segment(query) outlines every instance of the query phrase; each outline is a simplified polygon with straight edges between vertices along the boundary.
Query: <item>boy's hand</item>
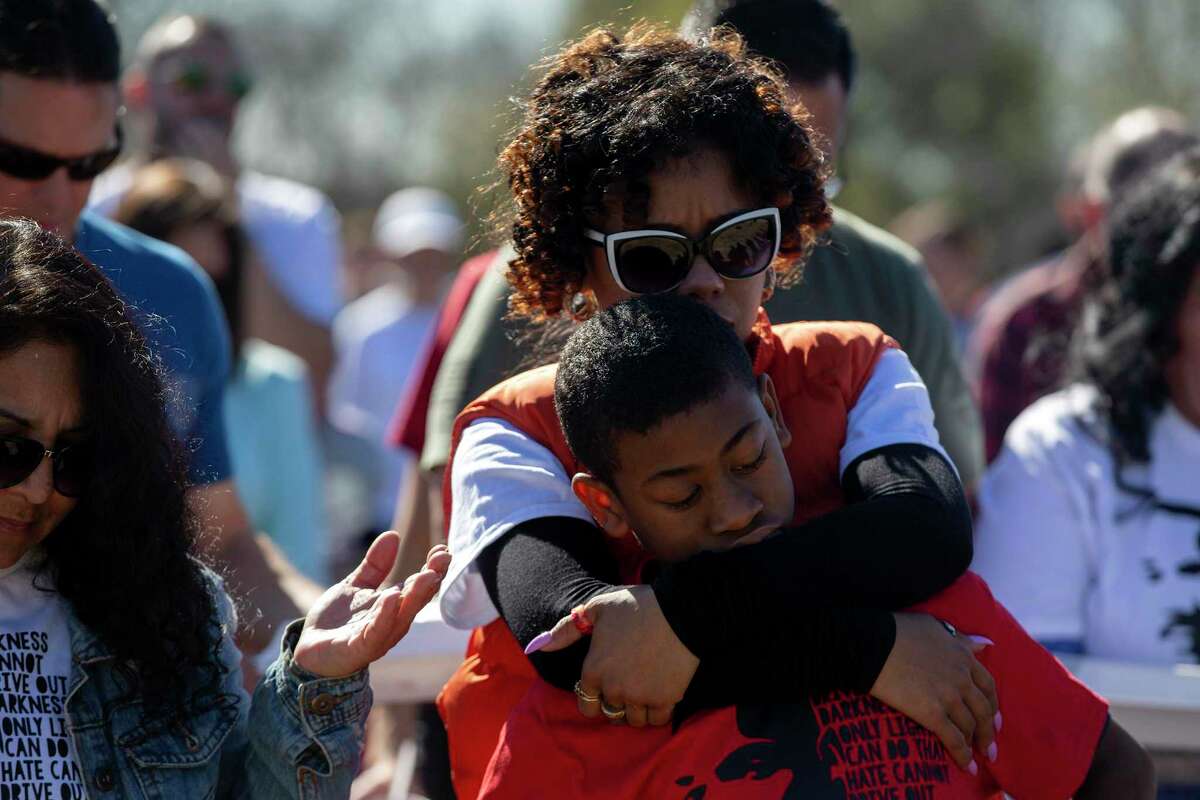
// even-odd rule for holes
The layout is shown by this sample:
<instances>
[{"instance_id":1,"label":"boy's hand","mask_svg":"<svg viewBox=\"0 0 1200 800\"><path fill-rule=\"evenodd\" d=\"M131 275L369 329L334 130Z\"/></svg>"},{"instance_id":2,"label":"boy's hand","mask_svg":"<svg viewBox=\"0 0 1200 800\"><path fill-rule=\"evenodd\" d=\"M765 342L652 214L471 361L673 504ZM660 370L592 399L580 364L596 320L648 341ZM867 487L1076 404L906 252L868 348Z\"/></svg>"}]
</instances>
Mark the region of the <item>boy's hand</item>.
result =
<instances>
[{"instance_id":1,"label":"boy's hand","mask_svg":"<svg viewBox=\"0 0 1200 800\"><path fill-rule=\"evenodd\" d=\"M987 640L958 633L928 614L896 613L896 643L869 694L903 713L938 736L951 758L962 768L974 774L978 769L973 754L973 749L994 761L997 753L994 742L999 714L995 685L990 675L973 655L991 643Z\"/></svg>"},{"instance_id":2,"label":"boy's hand","mask_svg":"<svg viewBox=\"0 0 1200 800\"><path fill-rule=\"evenodd\" d=\"M699 664L699 659L687 649L674 633L662 613L651 587L642 585L626 587L594 597L575 611L592 626L590 646L576 690L581 714L590 718L600 717L637 727L669 724L674 707L682 698ZM585 635L573 617L569 616L559 621L552 630L535 638L526 652L559 650L573 644Z\"/></svg>"}]
</instances>

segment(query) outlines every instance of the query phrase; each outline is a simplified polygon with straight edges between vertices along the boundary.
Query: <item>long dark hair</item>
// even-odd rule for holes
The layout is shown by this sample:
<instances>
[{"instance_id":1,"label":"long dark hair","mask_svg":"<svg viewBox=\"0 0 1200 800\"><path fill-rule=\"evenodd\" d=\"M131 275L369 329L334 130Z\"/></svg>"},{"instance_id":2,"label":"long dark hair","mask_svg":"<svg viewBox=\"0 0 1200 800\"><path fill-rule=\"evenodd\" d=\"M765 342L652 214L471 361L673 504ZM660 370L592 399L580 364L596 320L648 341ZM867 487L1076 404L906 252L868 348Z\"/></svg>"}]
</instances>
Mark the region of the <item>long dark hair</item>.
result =
<instances>
[{"instance_id":1,"label":"long dark hair","mask_svg":"<svg viewBox=\"0 0 1200 800\"><path fill-rule=\"evenodd\" d=\"M85 425L95 457L95 470L76 507L43 542L48 557L43 570L83 624L98 636L120 661L132 663L139 680L139 693L150 718L181 720L198 699L211 698L223 675L216 655L220 642L213 599L199 563L192 558L197 527L185 501L185 466L166 419L164 390L159 365L113 287L99 271L62 240L28 220L0 220L0 353L8 353L36 339L72 346L78 359Z\"/></svg>"},{"instance_id":2,"label":"long dark hair","mask_svg":"<svg viewBox=\"0 0 1200 800\"><path fill-rule=\"evenodd\" d=\"M1131 195L1114 209L1110 221L1108 252L1111 279L1101 290L1095 303L1085 314L1080 333L1079 359L1082 377L1098 388L1100 409L1110 422L1112 448L1119 467L1132 462L1147 462L1150 457L1148 440L1151 424L1169 397L1165 365L1180 349L1176 320L1200 261L1200 148L1193 148L1171 159L1144 180Z\"/></svg>"}]
</instances>

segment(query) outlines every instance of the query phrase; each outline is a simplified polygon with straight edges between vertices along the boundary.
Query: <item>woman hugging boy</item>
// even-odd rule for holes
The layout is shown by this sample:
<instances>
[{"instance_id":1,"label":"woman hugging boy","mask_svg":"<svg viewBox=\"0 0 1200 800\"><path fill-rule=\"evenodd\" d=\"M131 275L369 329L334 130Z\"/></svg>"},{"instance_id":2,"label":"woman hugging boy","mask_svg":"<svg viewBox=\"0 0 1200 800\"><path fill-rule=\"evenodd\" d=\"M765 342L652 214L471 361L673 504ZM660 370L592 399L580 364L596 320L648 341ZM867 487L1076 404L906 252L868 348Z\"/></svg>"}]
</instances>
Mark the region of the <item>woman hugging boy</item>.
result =
<instances>
[{"instance_id":1,"label":"woman hugging boy","mask_svg":"<svg viewBox=\"0 0 1200 800\"><path fill-rule=\"evenodd\" d=\"M481 797L635 797L984 798L1004 793L1023 798L1152 797L1154 783L1139 747L1109 715L1106 702L1080 683L997 603L980 577L968 572L945 590L912 609L941 619L950 635L969 638L1002 693L994 744L964 771L949 758L937 736L869 695L839 691L811 698L789 686L786 671L761 677L760 702L729 707L677 707L673 727L631 727L597 724L590 716L624 723L624 712L577 684L575 696L538 680L511 713L490 764ZM649 295L612 306L580 326L563 351L555 378L554 401L567 443L583 471L573 476L572 489L611 538L638 543L645 556L624 577L630 583L654 583L657 565L762 543L790 525L797 513L795 482L782 453L795 437L817 436L821 420L806 420L805 430L788 430L771 377L755 376L747 350L727 323L702 304L676 295ZM590 631L590 609L585 606L531 643L527 652L562 649ZM749 631L787 618L779 609L765 609L761 618L738 621ZM863 325L845 324L839 334L852 338ZM717 656L737 661L737 652Z\"/></svg>"}]
</instances>

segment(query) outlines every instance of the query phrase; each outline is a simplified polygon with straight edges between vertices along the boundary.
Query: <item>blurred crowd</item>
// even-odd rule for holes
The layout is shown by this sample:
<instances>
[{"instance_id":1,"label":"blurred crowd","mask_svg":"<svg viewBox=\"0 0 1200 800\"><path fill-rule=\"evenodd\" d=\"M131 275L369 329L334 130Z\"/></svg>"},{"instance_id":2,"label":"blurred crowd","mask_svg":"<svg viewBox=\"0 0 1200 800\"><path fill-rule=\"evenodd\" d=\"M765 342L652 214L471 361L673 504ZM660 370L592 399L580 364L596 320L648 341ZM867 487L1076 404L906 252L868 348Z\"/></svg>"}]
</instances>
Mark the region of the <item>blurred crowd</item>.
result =
<instances>
[{"instance_id":1,"label":"blurred crowd","mask_svg":"<svg viewBox=\"0 0 1200 800\"><path fill-rule=\"evenodd\" d=\"M469 242L464 209L437 186L400 186L365 220L344 221L323 190L241 164L232 142L240 107L257 86L240 32L216 18L168 14L149 29L128 56L111 97L98 105L71 95L47 96L0 50L0 202L2 215L28 217L69 239L100 265L112 247L107 219L178 249L207 276L228 331L195 353L183 339L167 343L183 360L164 359L194 415L222 414L228 453L211 459L196 483L224 490L208 500L213 530L261 533L262 554L240 554L215 533L215 549L249 590L276 585L296 606L358 563L380 530L403 534L391 581L419 571L430 547L444 541L443 474L449 460L454 419L473 398L521 369L551 360L562 333L509 315L507 268L514 246L502 236ZM771 321L859 319L874 322L899 342L928 387L940 441L968 492L975 518L974 568L1033 637L1053 651L1156 664L1200 663L1200 354L1200 128L1174 109L1144 106L1128 110L1094 133L1062 167L1059 195L1029 199L1057 218L1064 246L1000 277L987 225L963 216L947 198L930 197L891 220L864 220L835 205L832 226L813 252L802 282L767 295ZM825 191L836 204L839 152L855 90L856 56L850 30L824 0L744 0L745 14L731 18L753 53L771 60L814 130L831 177ZM417 738L423 752L413 790L432 798L452 797L442 722L429 706L378 708L370 723L367 760L350 796L360 800L389 797L400 742ZM280 649L283 627L261 631L246 663L249 685ZM84 103L89 127L64 129L50 111ZM59 158L67 169L20 173L38 158ZM180 319L206 313L199 297L180 301ZM682 33L711 18L702 1L684 22ZM755 8L792 15L787 25L763 24ZM269 622L276 602L265 589L253 600ZM170 309L146 309L175 325ZM217 399L207 412L199 401L208 391ZM203 438L196 420L179 428Z\"/></svg>"}]
</instances>

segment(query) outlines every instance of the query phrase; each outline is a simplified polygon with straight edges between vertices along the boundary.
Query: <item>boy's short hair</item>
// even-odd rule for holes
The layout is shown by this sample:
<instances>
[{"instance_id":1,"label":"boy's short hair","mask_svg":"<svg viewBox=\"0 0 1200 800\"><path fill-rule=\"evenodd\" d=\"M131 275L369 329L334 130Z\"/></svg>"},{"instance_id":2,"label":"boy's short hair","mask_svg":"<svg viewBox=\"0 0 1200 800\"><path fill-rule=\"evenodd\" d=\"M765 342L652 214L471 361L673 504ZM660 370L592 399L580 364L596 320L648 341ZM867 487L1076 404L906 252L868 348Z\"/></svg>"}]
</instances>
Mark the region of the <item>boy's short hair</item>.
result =
<instances>
[{"instance_id":1,"label":"boy's short hair","mask_svg":"<svg viewBox=\"0 0 1200 800\"><path fill-rule=\"evenodd\" d=\"M562 350L555 383L555 403L562 430L574 456L595 476L610 485L618 467L615 440L621 432L645 433L666 419L716 397L732 383L753 391L757 385L750 358L732 326L703 304L686 297L665 294L641 296L610 307L579 326Z\"/></svg>"}]
</instances>

